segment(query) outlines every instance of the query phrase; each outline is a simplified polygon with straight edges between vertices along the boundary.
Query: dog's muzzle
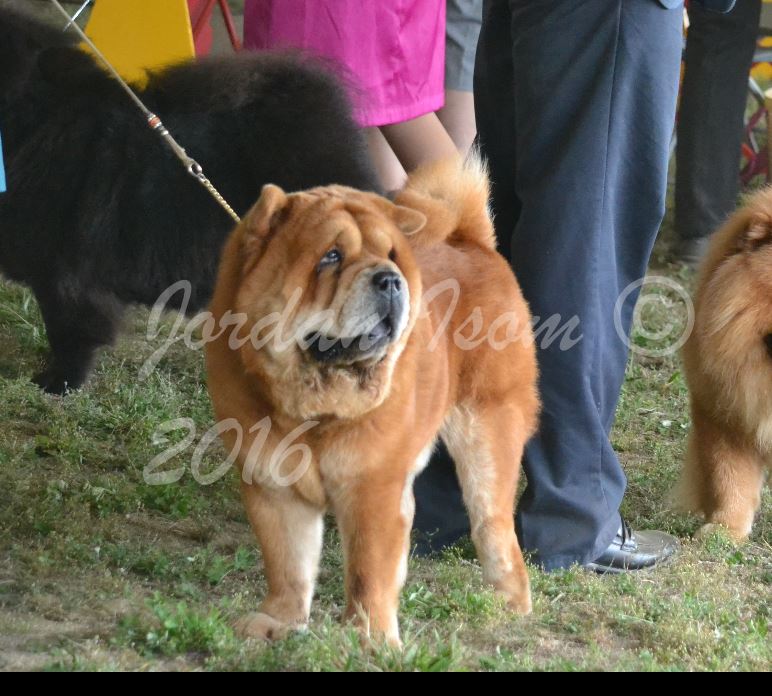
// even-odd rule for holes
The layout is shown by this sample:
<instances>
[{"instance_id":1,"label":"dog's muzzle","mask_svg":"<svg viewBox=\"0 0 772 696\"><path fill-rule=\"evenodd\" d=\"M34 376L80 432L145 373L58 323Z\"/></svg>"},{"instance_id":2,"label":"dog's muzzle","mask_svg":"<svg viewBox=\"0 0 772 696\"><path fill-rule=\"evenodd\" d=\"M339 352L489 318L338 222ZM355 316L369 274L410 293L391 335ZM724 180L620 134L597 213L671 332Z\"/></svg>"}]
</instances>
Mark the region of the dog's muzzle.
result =
<instances>
[{"instance_id":1,"label":"dog's muzzle","mask_svg":"<svg viewBox=\"0 0 772 696\"><path fill-rule=\"evenodd\" d=\"M338 337L317 333L305 335L304 340L308 354L319 363L330 364L349 365L382 357L387 347L398 339L404 329L406 316L409 310L409 296L404 279L400 274L390 270L382 270L372 275L370 286L367 291L368 295L362 305L367 308L364 320L358 323L364 330L360 333L350 336Z\"/></svg>"}]
</instances>

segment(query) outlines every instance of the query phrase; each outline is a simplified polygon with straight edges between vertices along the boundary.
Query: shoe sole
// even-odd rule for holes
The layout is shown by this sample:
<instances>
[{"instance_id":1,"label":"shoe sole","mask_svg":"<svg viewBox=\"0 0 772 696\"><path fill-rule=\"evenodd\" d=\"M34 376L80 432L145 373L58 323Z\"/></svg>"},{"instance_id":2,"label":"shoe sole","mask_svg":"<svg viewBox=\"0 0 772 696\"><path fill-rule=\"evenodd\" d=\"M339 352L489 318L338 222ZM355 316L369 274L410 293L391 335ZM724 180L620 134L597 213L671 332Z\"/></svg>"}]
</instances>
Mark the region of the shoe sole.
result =
<instances>
[{"instance_id":1,"label":"shoe sole","mask_svg":"<svg viewBox=\"0 0 772 696\"><path fill-rule=\"evenodd\" d=\"M582 566L583 569L601 575L618 575L628 573L636 573L644 571L651 571L661 566L669 564L675 556L677 549L674 552L650 565L633 568L620 568L605 566L601 566L594 563L589 563Z\"/></svg>"}]
</instances>

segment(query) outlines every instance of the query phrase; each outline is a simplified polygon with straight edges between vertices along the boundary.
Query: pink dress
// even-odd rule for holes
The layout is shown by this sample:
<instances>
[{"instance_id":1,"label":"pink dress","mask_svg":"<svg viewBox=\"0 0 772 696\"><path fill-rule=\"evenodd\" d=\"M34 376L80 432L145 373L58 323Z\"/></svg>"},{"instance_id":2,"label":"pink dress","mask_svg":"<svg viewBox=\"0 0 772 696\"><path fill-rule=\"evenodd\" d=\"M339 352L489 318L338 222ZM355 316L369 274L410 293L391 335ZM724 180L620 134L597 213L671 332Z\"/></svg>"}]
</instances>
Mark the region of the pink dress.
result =
<instances>
[{"instance_id":1,"label":"pink dress","mask_svg":"<svg viewBox=\"0 0 772 696\"><path fill-rule=\"evenodd\" d=\"M244 45L249 49L295 48L336 61L343 66L352 85L352 96L358 121L362 126L378 126L401 122L438 110L444 103L445 20L446 0L245 0Z\"/></svg>"}]
</instances>

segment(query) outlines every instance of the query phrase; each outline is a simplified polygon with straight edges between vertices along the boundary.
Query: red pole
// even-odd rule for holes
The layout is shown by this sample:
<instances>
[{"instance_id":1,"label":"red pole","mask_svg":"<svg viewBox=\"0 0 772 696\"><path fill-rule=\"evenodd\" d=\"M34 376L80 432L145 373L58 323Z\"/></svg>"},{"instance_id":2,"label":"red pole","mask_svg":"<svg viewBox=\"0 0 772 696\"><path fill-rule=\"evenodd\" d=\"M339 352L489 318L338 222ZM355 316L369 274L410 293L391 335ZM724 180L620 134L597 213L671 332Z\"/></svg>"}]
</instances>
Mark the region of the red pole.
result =
<instances>
[{"instance_id":1,"label":"red pole","mask_svg":"<svg viewBox=\"0 0 772 696\"><path fill-rule=\"evenodd\" d=\"M205 0L205 4L199 13L193 28L194 40L198 37L206 25L210 17L216 0Z\"/></svg>"},{"instance_id":2,"label":"red pole","mask_svg":"<svg viewBox=\"0 0 772 696\"><path fill-rule=\"evenodd\" d=\"M240 51L242 47L241 44L230 9L226 0L219 0L219 4L223 17L230 39L232 45L235 51Z\"/></svg>"}]
</instances>

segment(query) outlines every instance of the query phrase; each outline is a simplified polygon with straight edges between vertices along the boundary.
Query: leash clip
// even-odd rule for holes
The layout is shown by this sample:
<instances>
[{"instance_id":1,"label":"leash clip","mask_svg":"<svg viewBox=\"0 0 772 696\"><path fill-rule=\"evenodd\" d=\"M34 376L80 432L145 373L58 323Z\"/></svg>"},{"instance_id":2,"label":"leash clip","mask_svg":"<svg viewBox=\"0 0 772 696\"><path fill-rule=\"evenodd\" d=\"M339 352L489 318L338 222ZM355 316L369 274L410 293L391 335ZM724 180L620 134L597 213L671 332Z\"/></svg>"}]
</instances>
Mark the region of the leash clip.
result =
<instances>
[{"instance_id":1,"label":"leash clip","mask_svg":"<svg viewBox=\"0 0 772 696\"><path fill-rule=\"evenodd\" d=\"M199 163L191 158L188 164L188 173L192 176L200 180L204 179L203 169Z\"/></svg>"}]
</instances>

